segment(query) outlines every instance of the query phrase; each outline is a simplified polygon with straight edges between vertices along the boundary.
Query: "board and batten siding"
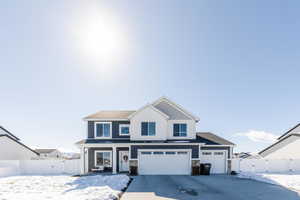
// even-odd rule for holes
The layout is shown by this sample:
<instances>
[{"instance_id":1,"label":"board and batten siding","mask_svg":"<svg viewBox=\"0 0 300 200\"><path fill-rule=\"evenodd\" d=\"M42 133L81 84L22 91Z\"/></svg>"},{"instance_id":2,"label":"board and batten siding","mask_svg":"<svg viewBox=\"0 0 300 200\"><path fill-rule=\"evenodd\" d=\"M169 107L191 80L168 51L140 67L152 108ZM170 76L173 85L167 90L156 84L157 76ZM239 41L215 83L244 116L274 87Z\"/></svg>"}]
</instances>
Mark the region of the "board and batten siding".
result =
<instances>
[{"instance_id":1,"label":"board and batten siding","mask_svg":"<svg viewBox=\"0 0 300 200\"><path fill-rule=\"evenodd\" d=\"M111 130L112 128L112 138L128 138L131 136L120 136L119 133L119 125L122 124L130 124L130 122L128 121L111 121L112 125ZM88 132L87 137L88 139L92 139L96 137L94 137L95 129L95 121L90 121L88 121ZM100 121L96 121L97 122L102 122ZM105 122L109 122L107 121L102 121Z\"/></svg>"},{"instance_id":2,"label":"board and batten siding","mask_svg":"<svg viewBox=\"0 0 300 200\"><path fill-rule=\"evenodd\" d=\"M131 159L137 159L138 155L138 150L141 149L161 149L170 150L187 149L191 149L192 154L192 158L199 158L199 145L131 145Z\"/></svg>"}]
</instances>

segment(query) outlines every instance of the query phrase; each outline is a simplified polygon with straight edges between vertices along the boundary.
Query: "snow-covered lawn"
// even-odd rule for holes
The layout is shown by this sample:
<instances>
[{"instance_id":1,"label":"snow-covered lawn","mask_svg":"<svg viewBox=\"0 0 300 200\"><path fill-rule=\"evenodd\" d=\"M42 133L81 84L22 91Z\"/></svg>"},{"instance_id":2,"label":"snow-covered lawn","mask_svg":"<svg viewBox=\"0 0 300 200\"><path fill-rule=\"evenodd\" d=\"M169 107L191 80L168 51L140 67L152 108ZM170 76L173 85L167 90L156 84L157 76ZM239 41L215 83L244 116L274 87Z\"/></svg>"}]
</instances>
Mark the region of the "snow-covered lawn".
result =
<instances>
[{"instance_id":1,"label":"snow-covered lawn","mask_svg":"<svg viewBox=\"0 0 300 200\"><path fill-rule=\"evenodd\" d=\"M98 175L94 176L73 177L69 176L14 176L10 177L0 178L0 200L43 200L45 199L50 200L108 200L117 199L118 195L120 194L122 189L126 187L129 181L129 177L125 175L111 175L107 176Z\"/></svg>"},{"instance_id":2,"label":"snow-covered lawn","mask_svg":"<svg viewBox=\"0 0 300 200\"><path fill-rule=\"evenodd\" d=\"M284 187L293 189L299 191L300 191L300 173L287 173L283 174L279 173L257 173L241 172L238 176L238 177L243 178L253 179L258 181L265 182L273 184L280 185Z\"/></svg>"}]
</instances>

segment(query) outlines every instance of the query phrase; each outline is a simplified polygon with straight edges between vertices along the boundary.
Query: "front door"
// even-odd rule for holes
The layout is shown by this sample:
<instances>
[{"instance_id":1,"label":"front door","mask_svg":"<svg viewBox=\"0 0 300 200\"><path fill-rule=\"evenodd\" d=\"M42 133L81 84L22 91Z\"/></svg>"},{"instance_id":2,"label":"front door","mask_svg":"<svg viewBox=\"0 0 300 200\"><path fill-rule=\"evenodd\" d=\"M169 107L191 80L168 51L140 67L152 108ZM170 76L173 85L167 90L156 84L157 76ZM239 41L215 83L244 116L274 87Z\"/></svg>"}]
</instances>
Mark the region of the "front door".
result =
<instances>
[{"instance_id":1,"label":"front door","mask_svg":"<svg viewBox=\"0 0 300 200\"><path fill-rule=\"evenodd\" d=\"M125 171L129 171L129 152L127 151L119 151L119 170L120 172Z\"/></svg>"}]
</instances>

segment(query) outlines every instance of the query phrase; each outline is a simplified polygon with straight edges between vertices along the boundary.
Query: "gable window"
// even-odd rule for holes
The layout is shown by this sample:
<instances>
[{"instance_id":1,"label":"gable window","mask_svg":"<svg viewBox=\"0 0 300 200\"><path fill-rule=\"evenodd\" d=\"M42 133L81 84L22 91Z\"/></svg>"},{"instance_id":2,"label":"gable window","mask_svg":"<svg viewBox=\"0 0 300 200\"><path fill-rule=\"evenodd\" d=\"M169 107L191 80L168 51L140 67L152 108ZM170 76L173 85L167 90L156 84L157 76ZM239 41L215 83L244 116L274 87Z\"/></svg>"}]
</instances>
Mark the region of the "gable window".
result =
<instances>
[{"instance_id":1,"label":"gable window","mask_svg":"<svg viewBox=\"0 0 300 200\"><path fill-rule=\"evenodd\" d=\"M111 151L95 151L95 166L112 167L112 158Z\"/></svg>"},{"instance_id":2,"label":"gable window","mask_svg":"<svg viewBox=\"0 0 300 200\"><path fill-rule=\"evenodd\" d=\"M109 122L98 122L96 123L95 124L95 138L110 137L111 137L111 123Z\"/></svg>"},{"instance_id":3,"label":"gable window","mask_svg":"<svg viewBox=\"0 0 300 200\"><path fill-rule=\"evenodd\" d=\"M129 135L129 126L131 125L127 124L120 124L119 127L119 135L123 135L124 136Z\"/></svg>"},{"instance_id":4,"label":"gable window","mask_svg":"<svg viewBox=\"0 0 300 200\"><path fill-rule=\"evenodd\" d=\"M177 124L173 124L173 136L179 137L183 137L187 136L187 124L183 123L175 123Z\"/></svg>"},{"instance_id":5,"label":"gable window","mask_svg":"<svg viewBox=\"0 0 300 200\"><path fill-rule=\"evenodd\" d=\"M144 136L155 136L156 132L156 130L155 126L156 126L155 122L142 122L141 125L141 135Z\"/></svg>"}]
</instances>

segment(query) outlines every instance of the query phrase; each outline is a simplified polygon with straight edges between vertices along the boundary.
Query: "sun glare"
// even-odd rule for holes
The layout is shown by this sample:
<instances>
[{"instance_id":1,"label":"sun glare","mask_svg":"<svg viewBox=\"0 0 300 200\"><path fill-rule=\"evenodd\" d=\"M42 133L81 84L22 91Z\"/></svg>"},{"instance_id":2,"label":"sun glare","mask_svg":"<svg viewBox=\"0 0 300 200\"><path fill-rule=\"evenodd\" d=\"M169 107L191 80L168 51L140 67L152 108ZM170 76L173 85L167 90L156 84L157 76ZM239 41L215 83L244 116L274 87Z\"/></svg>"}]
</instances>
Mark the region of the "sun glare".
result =
<instances>
[{"instance_id":1,"label":"sun glare","mask_svg":"<svg viewBox=\"0 0 300 200\"><path fill-rule=\"evenodd\" d=\"M82 55L87 59L95 64L100 64L109 65L114 64L119 61L123 59L127 56L128 52L127 45L128 38L126 36L126 31L122 27L120 23L112 16L107 13L94 12L80 19L80 27L76 32L77 40L80 44L78 46Z\"/></svg>"}]
</instances>

